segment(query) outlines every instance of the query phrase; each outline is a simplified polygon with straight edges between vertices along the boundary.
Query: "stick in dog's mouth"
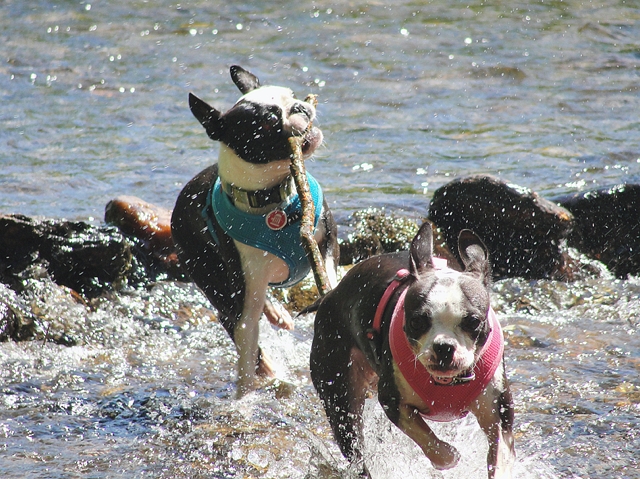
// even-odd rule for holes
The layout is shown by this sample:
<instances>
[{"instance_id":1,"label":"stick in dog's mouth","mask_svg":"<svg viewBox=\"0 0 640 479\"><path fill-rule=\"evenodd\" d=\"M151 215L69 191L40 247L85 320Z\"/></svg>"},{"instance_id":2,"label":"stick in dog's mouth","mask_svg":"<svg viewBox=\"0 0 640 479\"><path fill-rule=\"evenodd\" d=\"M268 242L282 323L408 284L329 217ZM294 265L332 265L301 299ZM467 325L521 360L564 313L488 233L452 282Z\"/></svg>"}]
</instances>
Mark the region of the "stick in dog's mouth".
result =
<instances>
[{"instance_id":1,"label":"stick in dog's mouth","mask_svg":"<svg viewBox=\"0 0 640 479\"><path fill-rule=\"evenodd\" d=\"M331 287L319 248L313 234L313 220L315 207L312 201L304 165L305 147L309 150L314 151L318 136L313 134L314 130L311 120L307 126L302 136L289 138L291 149L291 171L301 203L302 208L301 231L301 240L310 262L318 290L321 295L328 293ZM309 94L305 100L315 108L317 104L317 95ZM309 141L315 139L316 141Z\"/></svg>"}]
</instances>

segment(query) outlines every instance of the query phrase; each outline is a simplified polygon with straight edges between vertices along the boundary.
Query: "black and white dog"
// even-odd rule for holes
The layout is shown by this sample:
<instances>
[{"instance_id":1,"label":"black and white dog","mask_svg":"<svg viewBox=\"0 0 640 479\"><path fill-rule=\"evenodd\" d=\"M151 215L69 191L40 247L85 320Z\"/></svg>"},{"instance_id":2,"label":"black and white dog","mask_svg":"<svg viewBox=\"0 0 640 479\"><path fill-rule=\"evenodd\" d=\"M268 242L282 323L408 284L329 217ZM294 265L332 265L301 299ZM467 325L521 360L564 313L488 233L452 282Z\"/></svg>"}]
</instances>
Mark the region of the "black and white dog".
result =
<instances>
[{"instance_id":1,"label":"black and white dog","mask_svg":"<svg viewBox=\"0 0 640 479\"><path fill-rule=\"evenodd\" d=\"M443 259L432 257L432 224L425 223L413 241L409 252L388 254L369 258L351 269L336 288L309 309L317 308L310 366L313 383L323 403L336 440L343 454L357 467L363 477L370 477L362 455L363 427L362 411L368 389L377 387L379 401L389 419L416 443L437 469L449 469L459 461L459 452L434 434L425 420L449 421L473 412L489 441L488 472L489 478L509 478L514 457L513 420L513 404L503 361L503 333L490 305L489 293L491 276L487 250L481 240L469 230L462 231L459 238L459 253L465 268L462 273L449 268Z\"/></svg>"},{"instance_id":2,"label":"black and white dog","mask_svg":"<svg viewBox=\"0 0 640 479\"><path fill-rule=\"evenodd\" d=\"M259 320L264 311L269 320L286 328L291 328L291 318L284 309L273 304L266 297L269 286L289 286L301 280L308 273L310 266L300 241L300 204L290 172L291 151L288 139L293 136L303 136L302 153L308 158L322 142L323 136L318 127L307 128L317 115L314 106L296 98L290 89L276 86L261 86L257 77L238 66L231 66L230 71L232 79L243 95L231 109L224 114L190 93L189 107L211 139L221 142L218 162L200 173L187 184L178 197L172 216L172 234L180 259L194 281L203 291L219 313L219 319L233 340L239 353L237 390L239 397L254 388L256 373L270 378L274 375L273 368L258 345ZM336 284L335 272L339 255L336 226L318 183L312 176L307 175L315 206L316 236L332 286Z\"/></svg>"}]
</instances>

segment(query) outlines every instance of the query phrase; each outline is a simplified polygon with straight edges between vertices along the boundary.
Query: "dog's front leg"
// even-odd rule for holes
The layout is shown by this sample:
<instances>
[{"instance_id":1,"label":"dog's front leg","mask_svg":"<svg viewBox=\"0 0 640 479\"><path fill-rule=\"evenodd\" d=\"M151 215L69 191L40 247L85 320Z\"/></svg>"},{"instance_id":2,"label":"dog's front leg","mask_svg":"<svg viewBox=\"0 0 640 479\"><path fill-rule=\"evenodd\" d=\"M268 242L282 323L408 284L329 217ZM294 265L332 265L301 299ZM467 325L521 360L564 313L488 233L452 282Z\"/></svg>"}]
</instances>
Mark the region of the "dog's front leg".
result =
<instances>
[{"instance_id":1,"label":"dog's front leg","mask_svg":"<svg viewBox=\"0 0 640 479\"><path fill-rule=\"evenodd\" d=\"M268 285L274 274L273 256L255 248L236 243L240 254L245 284L245 293L242 314L234 330L234 339L239 356L238 369L237 396L241 397L255 388L255 380L256 372L263 376L271 377L276 376L263 352L261 357L258 343L259 335L259 321L264 310Z\"/></svg>"},{"instance_id":2,"label":"dog's front leg","mask_svg":"<svg viewBox=\"0 0 640 479\"><path fill-rule=\"evenodd\" d=\"M399 419L397 424L400 429L416 443L420 446L423 452L429 459L434 467L439 470L449 469L455 466L458 462L460 458L459 454L455 448L449 444L439 439L424 420L415 407L409 404L400 403Z\"/></svg>"},{"instance_id":3,"label":"dog's front leg","mask_svg":"<svg viewBox=\"0 0 640 479\"><path fill-rule=\"evenodd\" d=\"M493 479L510 479L512 475L512 468L515 457L514 437L512 432L514 415L512 396L504 373L499 369L494 380L477 400L473 412L477 419L480 426L486 435L489 445L487 460L488 478ZM495 379L503 377L499 382Z\"/></svg>"},{"instance_id":4,"label":"dog's front leg","mask_svg":"<svg viewBox=\"0 0 640 479\"><path fill-rule=\"evenodd\" d=\"M257 370L259 357L259 323L264 307L267 285L263 285L256 279L247 278L244 303L241 317L235 329L234 337L239 357L238 364L237 396L241 397L255 388L255 378ZM273 371L264 371L265 375L273 375Z\"/></svg>"}]
</instances>

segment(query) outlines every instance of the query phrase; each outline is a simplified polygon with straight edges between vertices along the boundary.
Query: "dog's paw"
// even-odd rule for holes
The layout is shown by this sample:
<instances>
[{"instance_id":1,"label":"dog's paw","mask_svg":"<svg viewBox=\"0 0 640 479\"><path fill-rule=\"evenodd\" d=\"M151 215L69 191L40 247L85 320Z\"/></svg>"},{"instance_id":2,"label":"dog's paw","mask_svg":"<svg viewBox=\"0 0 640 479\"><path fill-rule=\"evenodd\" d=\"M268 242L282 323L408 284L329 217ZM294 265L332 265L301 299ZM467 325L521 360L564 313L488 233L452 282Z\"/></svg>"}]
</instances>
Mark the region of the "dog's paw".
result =
<instances>
[{"instance_id":1,"label":"dog's paw","mask_svg":"<svg viewBox=\"0 0 640 479\"><path fill-rule=\"evenodd\" d=\"M282 329L289 330L294 330L294 324L291 316L287 310L278 302L267 299L263 311L268 321L273 325Z\"/></svg>"},{"instance_id":2,"label":"dog's paw","mask_svg":"<svg viewBox=\"0 0 640 479\"><path fill-rule=\"evenodd\" d=\"M429 457L434 467L439 470L445 470L450 469L456 466L460 459L460 455L454 447L446 443L442 443L438 449Z\"/></svg>"},{"instance_id":3,"label":"dog's paw","mask_svg":"<svg viewBox=\"0 0 640 479\"><path fill-rule=\"evenodd\" d=\"M272 380L276 377L275 368L271 360L265 352L261 350L260 357L255 370L257 376L268 380Z\"/></svg>"},{"instance_id":4,"label":"dog's paw","mask_svg":"<svg viewBox=\"0 0 640 479\"><path fill-rule=\"evenodd\" d=\"M266 384L265 389L267 391L273 392L277 400L278 399L287 399L292 397L296 391L296 387L293 383L285 381L276 378L271 380Z\"/></svg>"}]
</instances>

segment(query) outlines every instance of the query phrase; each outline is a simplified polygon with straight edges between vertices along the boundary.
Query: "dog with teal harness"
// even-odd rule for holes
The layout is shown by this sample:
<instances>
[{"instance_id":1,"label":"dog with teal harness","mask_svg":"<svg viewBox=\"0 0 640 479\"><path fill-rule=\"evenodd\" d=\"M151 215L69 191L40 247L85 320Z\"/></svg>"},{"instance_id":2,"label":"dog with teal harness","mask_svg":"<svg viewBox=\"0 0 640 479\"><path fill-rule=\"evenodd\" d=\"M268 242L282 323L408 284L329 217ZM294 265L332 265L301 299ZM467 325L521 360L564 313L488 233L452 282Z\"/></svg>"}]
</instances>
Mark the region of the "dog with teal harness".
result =
<instances>
[{"instance_id":1,"label":"dog with teal harness","mask_svg":"<svg viewBox=\"0 0 640 479\"><path fill-rule=\"evenodd\" d=\"M218 320L233 340L238 354L237 396L241 397L258 386L257 378L275 378L276 369L259 345L260 320L263 316L275 327L293 329L293 320L289 312L269 295L269 286L287 287L299 282L311 269L300 237L302 218L300 201L291 174L291 138L298 138L303 159L309 158L323 142L322 131L312 124L316 116L315 105L297 98L288 87L262 86L256 76L238 66L231 66L230 71L232 79L243 95L226 113L218 110L194 95L189 94L189 108L210 138L219 143L218 160L200 172L184 186L177 199L172 216L172 234L180 262L192 280L207 297L216 311ZM336 284L339 259L337 227L322 191L313 176L307 175L315 209L315 239L332 287Z\"/></svg>"}]
</instances>

